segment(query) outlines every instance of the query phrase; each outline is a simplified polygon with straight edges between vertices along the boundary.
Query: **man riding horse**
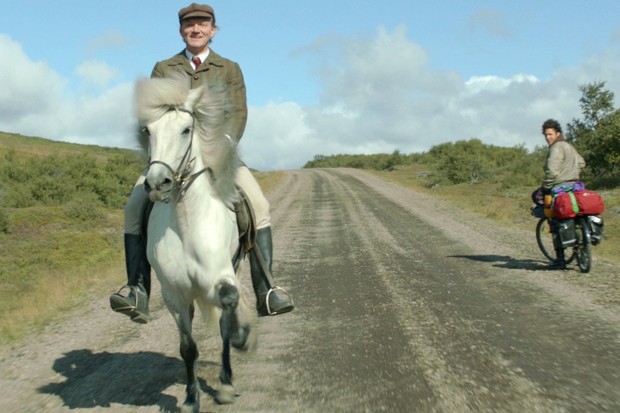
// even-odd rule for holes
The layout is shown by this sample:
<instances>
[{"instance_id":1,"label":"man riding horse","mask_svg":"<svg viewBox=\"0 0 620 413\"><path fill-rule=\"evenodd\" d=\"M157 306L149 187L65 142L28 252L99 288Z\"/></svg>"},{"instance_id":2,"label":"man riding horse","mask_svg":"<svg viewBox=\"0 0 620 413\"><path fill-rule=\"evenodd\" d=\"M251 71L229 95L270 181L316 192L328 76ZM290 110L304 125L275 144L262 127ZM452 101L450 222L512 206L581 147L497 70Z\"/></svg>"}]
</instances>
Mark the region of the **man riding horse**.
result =
<instances>
[{"instance_id":1,"label":"man riding horse","mask_svg":"<svg viewBox=\"0 0 620 413\"><path fill-rule=\"evenodd\" d=\"M210 6L193 3L179 11L180 34L186 46L182 52L156 64L151 74L152 78L185 77L192 89L205 85L214 90L227 92L230 108L225 117L223 130L229 138L237 142L241 139L247 119L246 91L242 73L238 64L222 57L210 50L209 46L217 30L214 12ZM150 265L146 258L146 240L142 230L148 197L143 185L145 178L144 173L138 180L125 207L125 254L128 283L109 298L112 310L128 315L134 322L148 323L148 301L150 294ZM294 304L288 293L277 286L272 274L272 235L270 221L269 204L248 167L243 165L237 169L236 182L249 201L255 219L256 237L253 248L249 251L252 282L257 301L258 316L282 314L293 310Z\"/></svg>"}]
</instances>

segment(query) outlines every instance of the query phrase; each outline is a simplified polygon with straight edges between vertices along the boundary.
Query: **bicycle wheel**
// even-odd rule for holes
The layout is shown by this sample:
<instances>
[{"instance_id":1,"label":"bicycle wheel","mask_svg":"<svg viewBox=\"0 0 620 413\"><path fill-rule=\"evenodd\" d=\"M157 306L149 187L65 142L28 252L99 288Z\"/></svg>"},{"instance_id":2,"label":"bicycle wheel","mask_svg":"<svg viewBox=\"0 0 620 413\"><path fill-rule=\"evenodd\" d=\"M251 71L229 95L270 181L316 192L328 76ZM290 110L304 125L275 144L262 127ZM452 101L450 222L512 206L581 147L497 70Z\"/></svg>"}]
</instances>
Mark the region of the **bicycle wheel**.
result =
<instances>
[{"instance_id":1,"label":"bicycle wheel","mask_svg":"<svg viewBox=\"0 0 620 413\"><path fill-rule=\"evenodd\" d=\"M555 253L550 225L548 218L541 218L537 224L536 229L536 237L537 243L541 251L545 257L551 261L555 260Z\"/></svg>"},{"instance_id":2,"label":"bicycle wheel","mask_svg":"<svg viewBox=\"0 0 620 413\"><path fill-rule=\"evenodd\" d=\"M553 235L551 231L550 220L547 218L541 218L537 224L536 229L536 237L537 243L541 251L547 259L553 262L556 258L555 250L553 240ZM567 265L575 259L575 252L573 248L565 249L565 261Z\"/></svg>"},{"instance_id":3,"label":"bicycle wheel","mask_svg":"<svg viewBox=\"0 0 620 413\"><path fill-rule=\"evenodd\" d=\"M582 273L587 273L590 271L592 262L591 243L589 235L588 228L586 221L580 218L577 222L576 234L577 238L577 244L575 248L575 252L579 268Z\"/></svg>"}]
</instances>

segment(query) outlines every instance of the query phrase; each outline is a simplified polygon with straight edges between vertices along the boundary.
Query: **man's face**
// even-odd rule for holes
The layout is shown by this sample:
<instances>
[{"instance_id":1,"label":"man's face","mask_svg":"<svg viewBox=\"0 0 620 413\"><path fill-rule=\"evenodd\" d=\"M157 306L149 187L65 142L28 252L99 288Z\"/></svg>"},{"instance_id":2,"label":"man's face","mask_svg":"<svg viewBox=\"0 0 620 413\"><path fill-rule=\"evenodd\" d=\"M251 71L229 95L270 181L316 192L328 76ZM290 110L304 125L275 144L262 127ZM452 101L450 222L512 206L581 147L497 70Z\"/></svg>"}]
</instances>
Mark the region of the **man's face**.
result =
<instances>
[{"instance_id":1,"label":"man's face","mask_svg":"<svg viewBox=\"0 0 620 413\"><path fill-rule=\"evenodd\" d=\"M216 29L211 18L203 17L193 17L184 20L181 22L180 33L189 51L195 55L203 52L207 50L210 41L214 36L216 32Z\"/></svg>"},{"instance_id":2,"label":"man's face","mask_svg":"<svg viewBox=\"0 0 620 413\"><path fill-rule=\"evenodd\" d=\"M544 130L544 135L548 145L552 145L561 135L559 132L552 128L548 128Z\"/></svg>"}]
</instances>

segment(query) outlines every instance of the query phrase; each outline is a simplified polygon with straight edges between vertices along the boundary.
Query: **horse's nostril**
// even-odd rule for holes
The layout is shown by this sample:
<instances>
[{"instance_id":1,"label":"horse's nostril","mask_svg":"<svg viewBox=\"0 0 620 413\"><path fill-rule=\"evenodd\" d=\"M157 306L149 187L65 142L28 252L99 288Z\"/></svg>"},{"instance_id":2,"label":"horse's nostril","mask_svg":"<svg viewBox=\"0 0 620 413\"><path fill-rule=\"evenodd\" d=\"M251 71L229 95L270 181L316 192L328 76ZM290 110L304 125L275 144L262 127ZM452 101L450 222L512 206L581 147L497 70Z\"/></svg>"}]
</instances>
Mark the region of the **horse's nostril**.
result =
<instances>
[{"instance_id":1,"label":"horse's nostril","mask_svg":"<svg viewBox=\"0 0 620 413\"><path fill-rule=\"evenodd\" d=\"M159 186L159 189L169 189L171 186L172 188L173 181L169 178L165 178L161 183Z\"/></svg>"}]
</instances>

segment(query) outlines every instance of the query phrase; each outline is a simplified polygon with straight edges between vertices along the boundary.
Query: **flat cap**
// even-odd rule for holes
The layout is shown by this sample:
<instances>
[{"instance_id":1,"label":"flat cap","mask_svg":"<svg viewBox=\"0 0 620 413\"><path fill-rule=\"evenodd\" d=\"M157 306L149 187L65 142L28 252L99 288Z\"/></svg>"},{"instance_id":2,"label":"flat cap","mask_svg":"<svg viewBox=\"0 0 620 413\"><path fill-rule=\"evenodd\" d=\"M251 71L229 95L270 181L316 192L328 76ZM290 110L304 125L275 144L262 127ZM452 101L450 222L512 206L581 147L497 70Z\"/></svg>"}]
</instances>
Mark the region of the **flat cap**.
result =
<instances>
[{"instance_id":1,"label":"flat cap","mask_svg":"<svg viewBox=\"0 0 620 413\"><path fill-rule=\"evenodd\" d=\"M215 17L214 12L212 7L208 5L204 5L193 3L188 6L181 9L178 14L179 22L181 22L185 19L193 17L211 17L215 23Z\"/></svg>"}]
</instances>

